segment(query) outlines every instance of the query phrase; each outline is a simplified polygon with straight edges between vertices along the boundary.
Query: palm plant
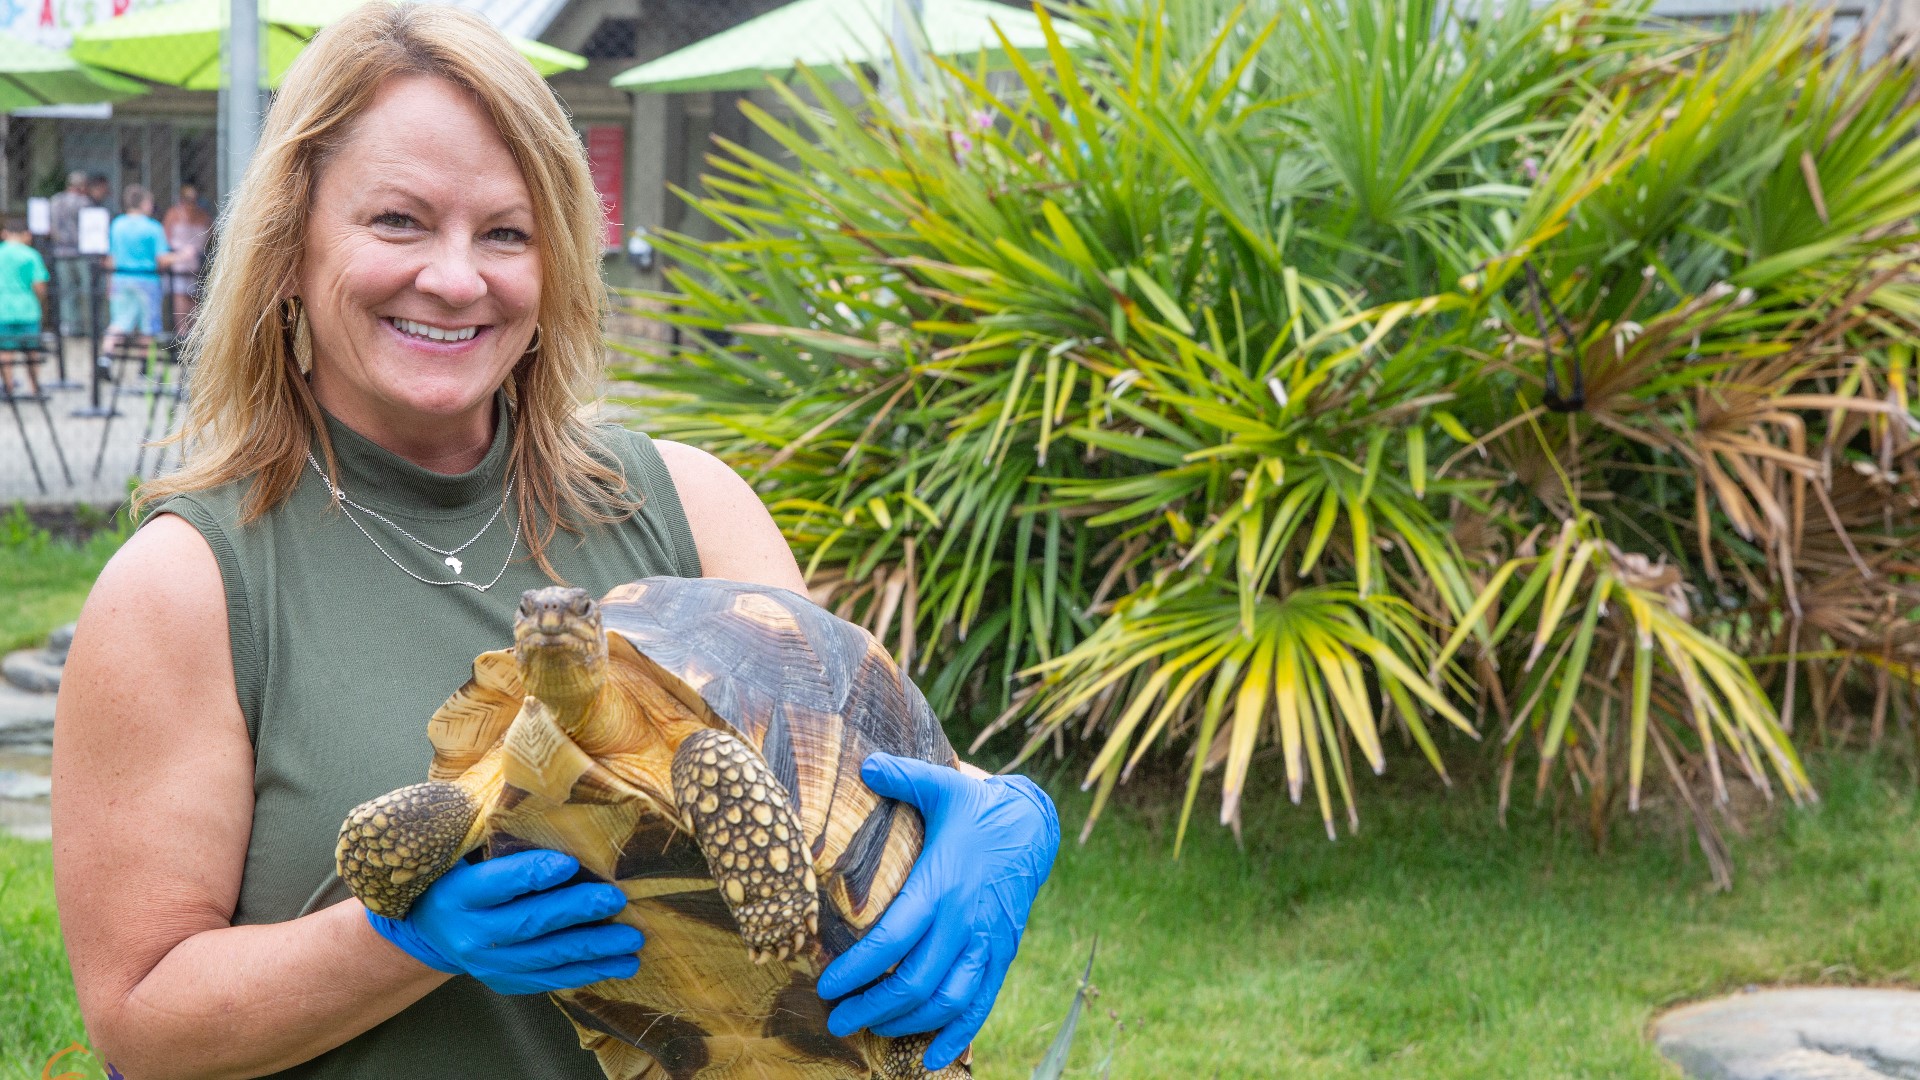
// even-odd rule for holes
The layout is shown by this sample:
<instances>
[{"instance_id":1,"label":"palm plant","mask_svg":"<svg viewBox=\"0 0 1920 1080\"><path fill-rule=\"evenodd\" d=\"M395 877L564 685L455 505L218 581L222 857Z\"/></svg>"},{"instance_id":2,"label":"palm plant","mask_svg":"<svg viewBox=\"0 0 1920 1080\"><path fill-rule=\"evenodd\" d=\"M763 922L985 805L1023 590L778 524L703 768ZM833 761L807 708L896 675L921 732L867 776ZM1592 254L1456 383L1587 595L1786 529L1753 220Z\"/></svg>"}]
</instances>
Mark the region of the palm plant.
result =
<instances>
[{"instance_id":1,"label":"palm plant","mask_svg":"<svg viewBox=\"0 0 1920 1080\"><path fill-rule=\"evenodd\" d=\"M669 361L636 366L647 425L718 451L759 482L822 599L869 626L921 676L937 709L984 712L978 740L1020 731L1015 760L1084 738L1095 811L1142 761L1174 755L1188 774L1183 833L1205 773L1222 770L1221 822L1234 828L1262 746L1278 745L1277 781L1299 802L1310 786L1325 822L1358 822L1354 761L1384 769L1395 729L1438 772L1476 739L1493 753L1504 793L1524 756L1538 791L1586 797L1597 841L1618 806L1637 807L1650 755L1715 852L1710 806L1735 778L1796 800L1812 795L1792 735L1797 700L1814 710L1816 739L1844 741L1846 706L1870 699L1872 738L1903 712L1920 658L1911 369L1919 295L1908 269L1920 196L1911 67L1828 42L1820 15L1790 10L1714 33L1652 24L1641 7L1561 3L1464 9L1428 0L1191 0L1176 5L1110 0L1073 12L1098 43L1091 58L1054 47L1048 71L1010 55L1012 80L943 64L936 85L891 102L863 82L849 103L812 72L781 92L787 115L753 114L783 158L722 144L696 206L726 239L666 238L673 292L655 296L689 342Z\"/></svg>"}]
</instances>

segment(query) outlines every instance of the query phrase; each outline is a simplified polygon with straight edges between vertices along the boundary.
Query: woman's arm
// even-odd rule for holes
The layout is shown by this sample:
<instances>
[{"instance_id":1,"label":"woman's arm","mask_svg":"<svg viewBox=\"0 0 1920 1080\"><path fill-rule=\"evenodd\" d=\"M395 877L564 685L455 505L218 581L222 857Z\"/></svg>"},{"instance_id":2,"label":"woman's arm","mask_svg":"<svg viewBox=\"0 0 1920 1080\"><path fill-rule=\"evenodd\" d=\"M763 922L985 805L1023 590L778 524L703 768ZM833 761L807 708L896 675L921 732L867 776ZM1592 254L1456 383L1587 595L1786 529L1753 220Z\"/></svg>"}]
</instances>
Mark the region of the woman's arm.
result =
<instances>
[{"instance_id":1,"label":"woman's arm","mask_svg":"<svg viewBox=\"0 0 1920 1080\"><path fill-rule=\"evenodd\" d=\"M58 704L54 756L54 869L60 916L83 1015L97 1051L128 1077L250 1077L305 1061L388 1018L448 978L412 959L374 933L358 901L341 903L287 923L231 927L251 826L253 759L232 672L222 580L210 549L195 528L175 516L162 516L140 530L104 570L83 610Z\"/></svg>"}]
</instances>

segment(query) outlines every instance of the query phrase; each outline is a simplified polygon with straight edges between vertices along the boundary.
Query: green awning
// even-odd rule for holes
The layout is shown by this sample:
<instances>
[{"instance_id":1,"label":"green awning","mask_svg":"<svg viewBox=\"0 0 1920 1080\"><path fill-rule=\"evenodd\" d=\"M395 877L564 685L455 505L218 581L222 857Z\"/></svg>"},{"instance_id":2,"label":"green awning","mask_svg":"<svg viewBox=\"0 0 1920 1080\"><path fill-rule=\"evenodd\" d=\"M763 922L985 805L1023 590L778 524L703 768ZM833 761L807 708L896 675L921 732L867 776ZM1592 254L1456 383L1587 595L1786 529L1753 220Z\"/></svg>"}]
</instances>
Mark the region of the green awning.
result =
<instances>
[{"instance_id":1,"label":"green awning","mask_svg":"<svg viewBox=\"0 0 1920 1080\"><path fill-rule=\"evenodd\" d=\"M96 22L76 31L70 52L76 60L153 81L198 90L218 89L221 77L220 40L228 24L228 0L177 0L171 3ZM270 86L277 86L312 34L358 7L361 0L261 0L265 48L264 65ZM586 67L585 58L536 42L513 38L515 46L543 76Z\"/></svg>"},{"instance_id":2,"label":"green awning","mask_svg":"<svg viewBox=\"0 0 1920 1080\"><path fill-rule=\"evenodd\" d=\"M81 64L63 52L0 32L0 112L51 105L95 104L122 100L145 93L147 89L137 82Z\"/></svg>"},{"instance_id":3,"label":"green awning","mask_svg":"<svg viewBox=\"0 0 1920 1080\"><path fill-rule=\"evenodd\" d=\"M614 87L637 92L669 92L754 89L763 86L768 76L784 76L800 64L823 69L846 63L874 65L890 63L893 53L891 35L893 0L798 0L705 40L626 71L611 80ZM994 27L1024 56L1044 58L1047 42L1034 12L984 0L926 0L921 18L927 50L937 56L964 56L984 52L993 67L1005 61L1004 49ZM1089 40L1084 30L1056 18L1055 31L1069 48L1083 48Z\"/></svg>"}]
</instances>

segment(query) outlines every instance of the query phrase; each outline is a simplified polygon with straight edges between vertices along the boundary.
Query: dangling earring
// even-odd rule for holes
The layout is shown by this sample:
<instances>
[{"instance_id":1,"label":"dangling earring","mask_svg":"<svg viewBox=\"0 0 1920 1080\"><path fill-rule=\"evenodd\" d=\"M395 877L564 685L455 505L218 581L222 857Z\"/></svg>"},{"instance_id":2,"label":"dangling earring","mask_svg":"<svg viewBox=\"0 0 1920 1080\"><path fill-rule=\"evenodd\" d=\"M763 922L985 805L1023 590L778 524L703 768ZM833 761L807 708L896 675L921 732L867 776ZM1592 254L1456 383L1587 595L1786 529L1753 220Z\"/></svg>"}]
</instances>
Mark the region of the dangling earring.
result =
<instances>
[{"instance_id":1,"label":"dangling earring","mask_svg":"<svg viewBox=\"0 0 1920 1080\"><path fill-rule=\"evenodd\" d=\"M542 341L540 327L536 324L534 334L528 347L524 350L523 355L531 356L537 354L540 349Z\"/></svg>"},{"instance_id":2,"label":"dangling earring","mask_svg":"<svg viewBox=\"0 0 1920 1080\"><path fill-rule=\"evenodd\" d=\"M291 324L291 349L297 368L302 375L310 373L313 366L313 351L310 327L305 316L304 305L300 298L296 296L288 299L287 303L291 309L289 320Z\"/></svg>"}]
</instances>

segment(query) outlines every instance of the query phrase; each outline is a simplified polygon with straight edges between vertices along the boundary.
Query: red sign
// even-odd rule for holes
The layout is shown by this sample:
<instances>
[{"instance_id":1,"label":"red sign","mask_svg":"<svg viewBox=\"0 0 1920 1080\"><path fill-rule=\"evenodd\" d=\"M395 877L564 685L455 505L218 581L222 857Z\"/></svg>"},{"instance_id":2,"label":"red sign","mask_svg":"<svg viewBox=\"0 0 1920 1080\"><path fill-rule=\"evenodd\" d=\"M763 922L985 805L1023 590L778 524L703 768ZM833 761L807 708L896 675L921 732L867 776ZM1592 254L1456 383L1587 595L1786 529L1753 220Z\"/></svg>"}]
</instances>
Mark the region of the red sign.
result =
<instances>
[{"instance_id":1,"label":"red sign","mask_svg":"<svg viewBox=\"0 0 1920 1080\"><path fill-rule=\"evenodd\" d=\"M607 249L619 249L622 244L623 228L622 221L626 132L623 125L594 125L586 128L586 147L592 179L607 215L607 230L604 242Z\"/></svg>"}]
</instances>

